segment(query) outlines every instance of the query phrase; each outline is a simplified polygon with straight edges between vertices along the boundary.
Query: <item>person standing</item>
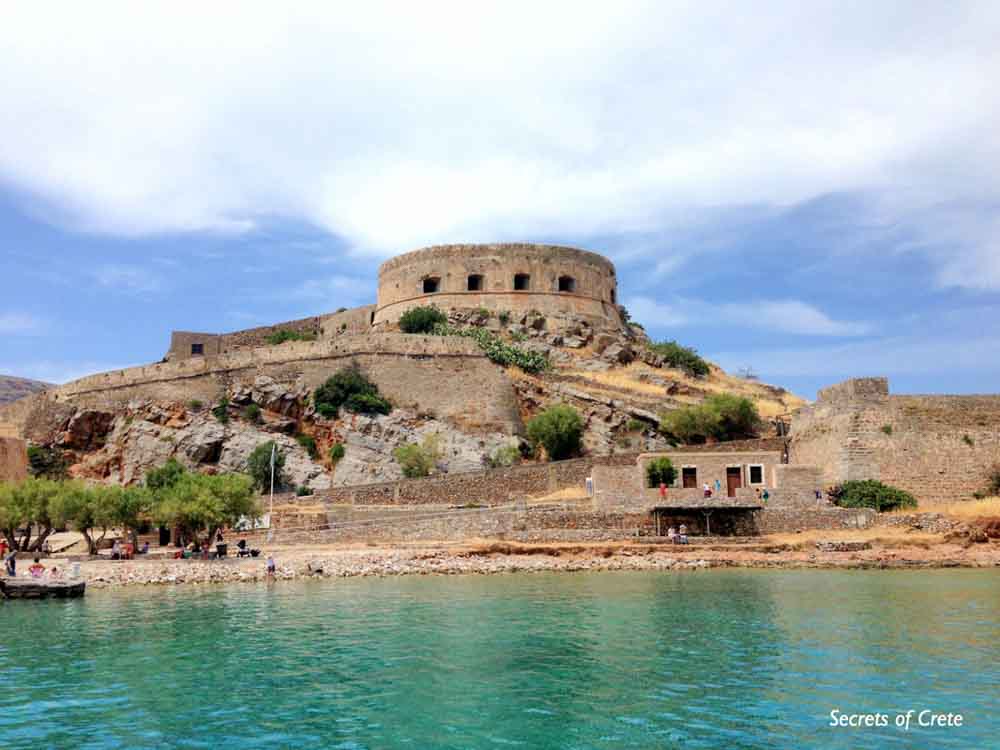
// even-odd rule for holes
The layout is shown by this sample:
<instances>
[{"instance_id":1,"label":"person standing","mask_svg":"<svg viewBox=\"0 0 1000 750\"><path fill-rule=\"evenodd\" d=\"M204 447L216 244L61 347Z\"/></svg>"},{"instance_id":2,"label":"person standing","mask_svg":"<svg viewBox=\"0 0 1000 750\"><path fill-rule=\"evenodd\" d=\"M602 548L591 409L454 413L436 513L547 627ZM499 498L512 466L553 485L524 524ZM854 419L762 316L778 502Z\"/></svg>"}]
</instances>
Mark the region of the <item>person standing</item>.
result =
<instances>
[{"instance_id":1,"label":"person standing","mask_svg":"<svg viewBox=\"0 0 1000 750\"><path fill-rule=\"evenodd\" d=\"M717 478L714 483L715 487L715 492L720 494L721 490L721 481Z\"/></svg>"},{"instance_id":2,"label":"person standing","mask_svg":"<svg viewBox=\"0 0 1000 750\"><path fill-rule=\"evenodd\" d=\"M4 558L6 572L9 577L16 577L16 550L11 549Z\"/></svg>"},{"instance_id":3,"label":"person standing","mask_svg":"<svg viewBox=\"0 0 1000 750\"><path fill-rule=\"evenodd\" d=\"M271 578L275 577L276 571L276 564L273 555L269 554L267 559L266 566L266 573L267 577Z\"/></svg>"},{"instance_id":4,"label":"person standing","mask_svg":"<svg viewBox=\"0 0 1000 750\"><path fill-rule=\"evenodd\" d=\"M712 495L712 490L709 484L706 482L703 486L704 497L709 499Z\"/></svg>"},{"instance_id":5,"label":"person standing","mask_svg":"<svg viewBox=\"0 0 1000 750\"><path fill-rule=\"evenodd\" d=\"M659 497L661 501L665 501L667 497L667 487L665 483L661 481L659 484Z\"/></svg>"}]
</instances>

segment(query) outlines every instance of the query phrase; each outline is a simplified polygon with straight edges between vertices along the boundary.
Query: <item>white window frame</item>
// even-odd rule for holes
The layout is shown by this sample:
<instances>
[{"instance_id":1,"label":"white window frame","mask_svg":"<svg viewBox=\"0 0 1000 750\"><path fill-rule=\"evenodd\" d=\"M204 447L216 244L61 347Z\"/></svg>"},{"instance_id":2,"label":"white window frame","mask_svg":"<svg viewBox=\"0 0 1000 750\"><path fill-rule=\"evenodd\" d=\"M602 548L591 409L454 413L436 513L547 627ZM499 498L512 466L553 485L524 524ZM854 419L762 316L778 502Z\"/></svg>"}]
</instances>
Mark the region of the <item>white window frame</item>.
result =
<instances>
[{"instance_id":1,"label":"white window frame","mask_svg":"<svg viewBox=\"0 0 1000 750\"><path fill-rule=\"evenodd\" d=\"M747 464L746 466L747 486L766 486L766 471L765 464L756 463L752 464ZM761 481L756 483L751 481L752 479L752 467L760 467L761 473Z\"/></svg>"}]
</instances>

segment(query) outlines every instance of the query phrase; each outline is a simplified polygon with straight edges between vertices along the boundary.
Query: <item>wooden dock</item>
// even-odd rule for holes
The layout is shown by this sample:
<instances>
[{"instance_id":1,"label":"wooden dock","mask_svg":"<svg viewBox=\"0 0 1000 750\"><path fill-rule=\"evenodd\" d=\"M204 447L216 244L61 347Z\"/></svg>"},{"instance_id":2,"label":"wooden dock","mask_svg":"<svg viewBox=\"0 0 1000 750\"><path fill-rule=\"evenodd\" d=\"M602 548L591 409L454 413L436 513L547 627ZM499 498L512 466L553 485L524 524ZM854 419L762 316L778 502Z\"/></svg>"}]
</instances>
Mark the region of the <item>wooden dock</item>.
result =
<instances>
[{"instance_id":1,"label":"wooden dock","mask_svg":"<svg viewBox=\"0 0 1000 750\"><path fill-rule=\"evenodd\" d=\"M59 581L25 578L0 578L0 598L9 599L77 598L84 596L86 583L81 580Z\"/></svg>"}]
</instances>

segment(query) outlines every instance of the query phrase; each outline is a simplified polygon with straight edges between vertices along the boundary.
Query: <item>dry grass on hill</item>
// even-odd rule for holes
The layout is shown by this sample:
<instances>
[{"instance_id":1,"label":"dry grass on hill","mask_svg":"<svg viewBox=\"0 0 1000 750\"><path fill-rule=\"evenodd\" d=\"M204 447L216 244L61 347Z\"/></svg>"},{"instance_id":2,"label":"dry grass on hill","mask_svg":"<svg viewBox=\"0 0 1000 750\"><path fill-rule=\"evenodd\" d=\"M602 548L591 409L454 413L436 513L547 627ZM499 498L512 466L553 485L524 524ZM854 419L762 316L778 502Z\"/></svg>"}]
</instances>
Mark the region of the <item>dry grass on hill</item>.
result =
<instances>
[{"instance_id":1,"label":"dry grass on hill","mask_svg":"<svg viewBox=\"0 0 1000 750\"><path fill-rule=\"evenodd\" d=\"M1000 517L1000 496L995 496L978 500L958 501L947 503L922 503L915 509L903 509L892 512L897 514L920 513L939 513L953 518L970 519L992 517Z\"/></svg>"},{"instance_id":2,"label":"dry grass on hill","mask_svg":"<svg viewBox=\"0 0 1000 750\"><path fill-rule=\"evenodd\" d=\"M944 540L944 536L939 534L915 532L905 527L893 527L877 526L865 529L807 530L800 532L779 533L768 535L767 540L772 543L796 546L814 546L816 542L863 541L888 548L905 547L920 547L925 548L932 545L941 544Z\"/></svg>"}]
</instances>

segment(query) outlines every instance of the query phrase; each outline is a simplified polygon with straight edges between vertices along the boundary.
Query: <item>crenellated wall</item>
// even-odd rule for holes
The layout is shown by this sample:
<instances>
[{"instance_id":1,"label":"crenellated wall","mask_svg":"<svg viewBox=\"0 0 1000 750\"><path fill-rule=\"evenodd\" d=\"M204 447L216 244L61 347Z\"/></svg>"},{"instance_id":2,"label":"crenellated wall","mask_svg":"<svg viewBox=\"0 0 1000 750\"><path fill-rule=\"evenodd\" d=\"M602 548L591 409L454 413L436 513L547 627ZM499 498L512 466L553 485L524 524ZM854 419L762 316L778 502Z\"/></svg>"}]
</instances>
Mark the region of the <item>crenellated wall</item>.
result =
<instances>
[{"instance_id":1,"label":"crenellated wall","mask_svg":"<svg viewBox=\"0 0 1000 750\"><path fill-rule=\"evenodd\" d=\"M822 482L828 486L852 479L877 479L906 490L922 501L945 501L966 498L985 489L990 468L1000 462L1000 395L889 395L887 379L882 378L854 379L822 390L816 403L793 417L790 456L791 463L819 466L822 472Z\"/></svg>"}]
</instances>

